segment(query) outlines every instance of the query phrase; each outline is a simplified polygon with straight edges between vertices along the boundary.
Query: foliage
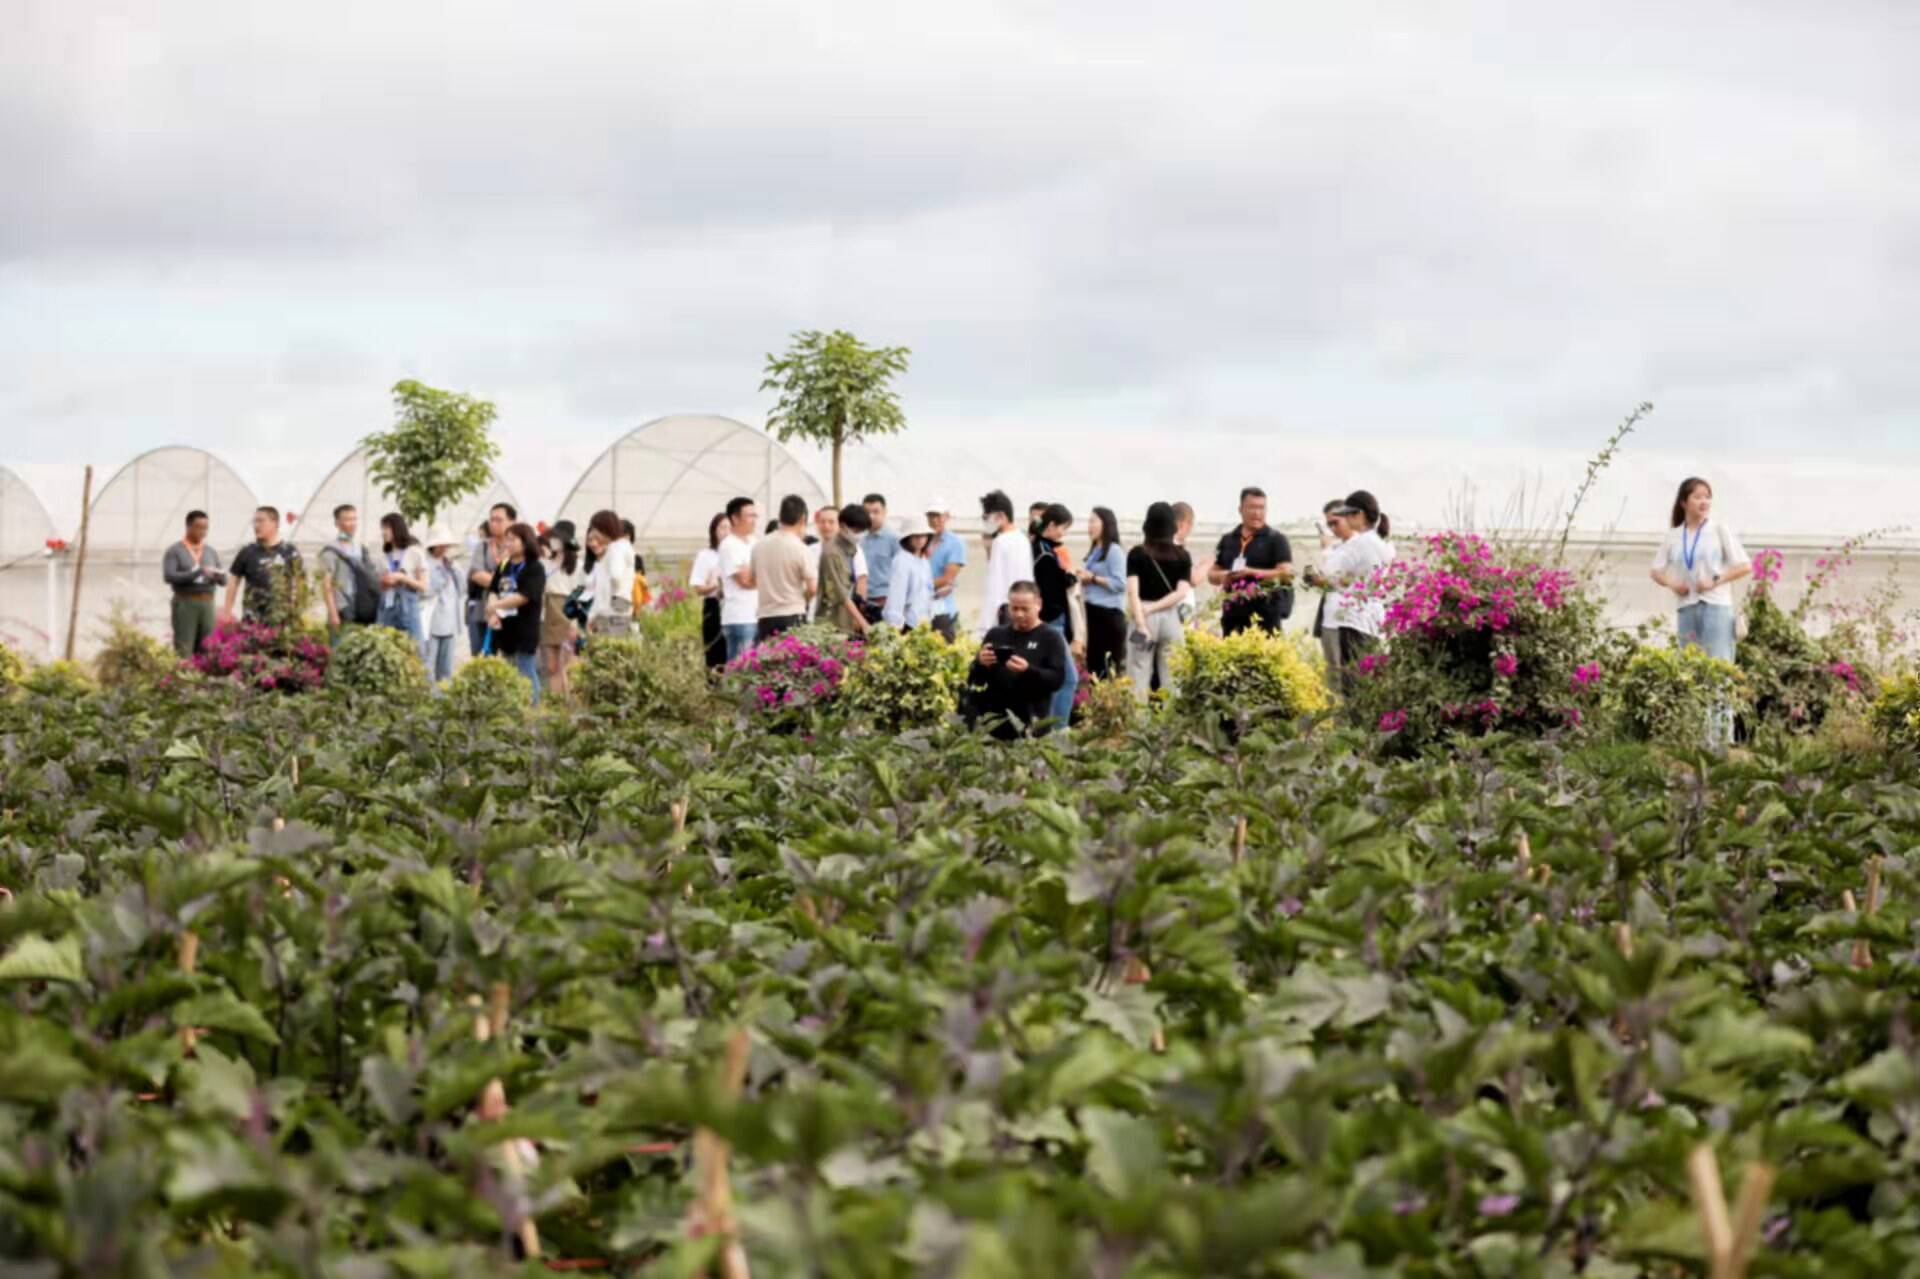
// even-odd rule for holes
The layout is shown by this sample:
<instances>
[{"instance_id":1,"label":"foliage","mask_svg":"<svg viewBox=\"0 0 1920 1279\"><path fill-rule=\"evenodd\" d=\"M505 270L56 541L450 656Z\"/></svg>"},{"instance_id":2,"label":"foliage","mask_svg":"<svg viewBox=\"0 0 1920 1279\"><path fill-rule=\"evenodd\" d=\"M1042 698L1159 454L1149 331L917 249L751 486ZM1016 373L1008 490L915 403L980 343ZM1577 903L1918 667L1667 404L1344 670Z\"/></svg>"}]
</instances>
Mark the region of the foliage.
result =
<instances>
[{"instance_id":1,"label":"foliage","mask_svg":"<svg viewBox=\"0 0 1920 1279\"><path fill-rule=\"evenodd\" d=\"M332 650L326 680L328 687L357 696L389 700L411 700L426 696L431 685L413 636L392 627L374 625L344 627Z\"/></svg>"},{"instance_id":2,"label":"foliage","mask_svg":"<svg viewBox=\"0 0 1920 1279\"><path fill-rule=\"evenodd\" d=\"M1710 714L1729 710L1738 717L1751 705L1751 687L1737 666L1710 656L1698 647L1646 646L1632 656L1607 693L1614 723L1631 739L1683 750L1699 748L1707 741Z\"/></svg>"},{"instance_id":3,"label":"foliage","mask_svg":"<svg viewBox=\"0 0 1920 1279\"><path fill-rule=\"evenodd\" d=\"M237 620L218 626L185 666L200 675L232 682L249 690L296 694L318 689L326 682L331 654L328 645L318 636L301 629Z\"/></svg>"},{"instance_id":4,"label":"foliage","mask_svg":"<svg viewBox=\"0 0 1920 1279\"><path fill-rule=\"evenodd\" d=\"M1080 710L1078 731L1083 738L1091 742L1114 744L1123 741L1140 726L1143 714L1130 678L1122 676L1088 680L1086 700Z\"/></svg>"},{"instance_id":5,"label":"foliage","mask_svg":"<svg viewBox=\"0 0 1920 1279\"><path fill-rule=\"evenodd\" d=\"M1451 734L1479 735L1496 729L1535 736L1580 725L1599 698L1603 636L1600 602L1574 574L1466 533L1446 532L1427 537L1423 552L1408 552L1353 589L1355 596L1381 606L1389 651L1364 661L1355 673L1345 710L1355 727L1388 734L1397 748L1406 752Z\"/></svg>"},{"instance_id":6,"label":"foliage","mask_svg":"<svg viewBox=\"0 0 1920 1279\"><path fill-rule=\"evenodd\" d=\"M140 628L122 607L115 605L109 616L106 636L93 661L93 676L100 686L109 689L152 689L174 674L180 662L174 650Z\"/></svg>"},{"instance_id":7,"label":"foliage","mask_svg":"<svg viewBox=\"0 0 1920 1279\"><path fill-rule=\"evenodd\" d=\"M427 524L488 484L499 449L489 430L498 413L493 403L460 393L436 389L408 379L393 386L396 419L388 429L365 438L370 479L393 499L400 513L411 523Z\"/></svg>"},{"instance_id":8,"label":"foliage","mask_svg":"<svg viewBox=\"0 0 1920 1279\"><path fill-rule=\"evenodd\" d=\"M688 589L683 580L668 578L655 592L651 604L636 615L635 624L640 634L650 640L662 641L689 636L697 642L701 636L702 610L701 598Z\"/></svg>"},{"instance_id":9,"label":"foliage","mask_svg":"<svg viewBox=\"0 0 1920 1279\"><path fill-rule=\"evenodd\" d=\"M803 439L831 449L833 503L842 505L842 453L847 444L903 430L906 420L890 383L906 369L910 352L906 347L869 347L847 331L823 332L808 330L795 334L785 355L768 355L760 389L778 391L780 399L768 419L767 427L779 440Z\"/></svg>"},{"instance_id":10,"label":"foliage","mask_svg":"<svg viewBox=\"0 0 1920 1279\"><path fill-rule=\"evenodd\" d=\"M1906 1041L1920 915L1920 759L1831 757L1790 739L1723 761L1585 741L1461 740L1414 761L1355 754L1353 736L1169 733L1090 751L1066 736L1005 745L940 728L900 737L769 734L731 717L684 730L654 722L628 747L592 711L536 717L523 736L461 735L415 702L259 698L216 684L194 699L86 697L58 716L26 700L0 705L0 1024L0 1269L30 1275L527 1275L511 1241L525 1218L564 1268L665 1275L710 1272L712 1247L681 1224L702 1186L691 1148L701 1127L727 1142L741 1238L756 1274L1043 1276L1673 1276L1703 1273L1685 1158L1707 1142L1733 1182L1753 1159L1779 1168L1755 1274L1912 1274L1920 1265L1911 1121L1920 1089ZM738 1100L713 1082L734 1029L751 1045ZM1846 912L1841 891L1864 898L1866 857L1881 857L1878 913ZM506 1016L484 1044L473 1032L497 985ZM482 1114L496 1079L510 1109Z\"/></svg>"},{"instance_id":11,"label":"foliage","mask_svg":"<svg viewBox=\"0 0 1920 1279\"><path fill-rule=\"evenodd\" d=\"M571 668L569 676L573 696L594 718L609 723L643 724L663 718L678 723L697 723L711 716L714 698L703 671L697 636L674 635L662 638L595 636L588 641L582 659Z\"/></svg>"},{"instance_id":12,"label":"foliage","mask_svg":"<svg viewBox=\"0 0 1920 1279\"><path fill-rule=\"evenodd\" d=\"M808 713L834 705L850 666L862 660L866 645L830 627L811 625L793 630L752 648L727 665L723 684L742 709L754 716L789 723L805 719Z\"/></svg>"},{"instance_id":13,"label":"foliage","mask_svg":"<svg viewBox=\"0 0 1920 1279\"><path fill-rule=\"evenodd\" d=\"M1224 637L1202 632L1193 633L1174 652L1171 663L1177 712L1246 724L1270 720L1290 721L1327 711L1331 703L1322 673L1305 659L1290 638L1255 627Z\"/></svg>"},{"instance_id":14,"label":"foliage","mask_svg":"<svg viewBox=\"0 0 1920 1279\"><path fill-rule=\"evenodd\" d=\"M0 698L4 698L23 683L28 669L27 660L6 643L0 643Z\"/></svg>"},{"instance_id":15,"label":"foliage","mask_svg":"<svg viewBox=\"0 0 1920 1279\"><path fill-rule=\"evenodd\" d=\"M1580 511L1601 475L1613 462L1625 440L1637 427L1641 420L1653 412L1653 403L1643 401L1625 418L1619 423L1598 452L1588 461L1582 480L1567 509L1555 554L1556 562L1564 562L1567 546Z\"/></svg>"},{"instance_id":16,"label":"foliage","mask_svg":"<svg viewBox=\"0 0 1920 1279\"><path fill-rule=\"evenodd\" d=\"M95 684L85 668L76 662L61 659L30 665L21 684L22 689L36 696L58 700L72 700L83 697L94 691Z\"/></svg>"},{"instance_id":17,"label":"foliage","mask_svg":"<svg viewBox=\"0 0 1920 1279\"><path fill-rule=\"evenodd\" d=\"M532 686L523 674L504 658L488 655L470 659L457 670L444 688L449 708L466 719L481 721L511 721L522 717L531 705Z\"/></svg>"},{"instance_id":18,"label":"foliage","mask_svg":"<svg viewBox=\"0 0 1920 1279\"><path fill-rule=\"evenodd\" d=\"M860 651L858 659L848 664L838 700L847 714L887 731L936 726L956 713L973 656L966 647L949 642L929 627L921 626L903 634L887 627L877 628Z\"/></svg>"},{"instance_id":19,"label":"foliage","mask_svg":"<svg viewBox=\"0 0 1920 1279\"><path fill-rule=\"evenodd\" d=\"M1888 745L1910 752L1920 751L1920 675L1909 669L1883 681L1871 709L1871 721L1876 734Z\"/></svg>"},{"instance_id":20,"label":"foliage","mask_svg":"<svg viewBox=\"0 0 1920 1279\"><path fill-rule=\"evenodd\" d=\"M1799 617L1780 608L1769 590L1749 591L1744 605L1748 632L1736 647L1736 661L1752 691L1752 717L1756 727L1803 734L1817 729L1831 713L1855 700L1872 698L1873 674L1861 663L1850 660L1841 636L1813 637L1806 632Z\"/></svg>"}]
</instances>

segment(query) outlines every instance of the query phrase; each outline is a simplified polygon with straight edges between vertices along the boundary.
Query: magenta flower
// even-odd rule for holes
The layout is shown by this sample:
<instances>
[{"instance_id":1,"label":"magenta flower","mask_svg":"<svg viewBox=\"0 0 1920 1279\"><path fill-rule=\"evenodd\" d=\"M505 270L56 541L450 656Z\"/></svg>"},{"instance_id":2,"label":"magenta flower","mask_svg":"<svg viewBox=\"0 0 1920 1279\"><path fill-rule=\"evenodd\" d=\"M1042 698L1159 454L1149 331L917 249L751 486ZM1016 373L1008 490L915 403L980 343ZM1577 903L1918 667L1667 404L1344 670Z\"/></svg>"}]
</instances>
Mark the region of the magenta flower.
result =
<instances>
[{"instance_id":1,"label":"magenta flower","mask_svg":"<svg viewBox=\"0 0 1920 1279\"><path fill-rule=\"evenodd\" d=\"M1483 1217L1497 1218L1508 1216L1518 1208L1520 1201L1518 1195L1502 1194L1483 1196L1478 1205L1478 1211Z\"/></svg>"},{"instance_id":2,"label":"magenta flower","mask_svg":"<svg viewBox=\"0 0 1920 1279\"><path fill-rule=\"evenodd\" d=\"M1589 662L1576 668L1572 676L1572 686L1576 692L1584 691L1591 685L1600 679L1603 670L1598 663Z\"/></svg>"},{"instance_id":3,"label":"magenta flower","mask_svg":"<svg viewBox=\"0 0 1920 1279\"><path fill-rule=\"evenodd\" d=\"M1511 652L1503 652L1496 657L1493 662L1493 669L1500 678L1511 678L1518 672L1519 664L1517 655Z\"/></svg>"},{"instance_id":4,"label":"magenta flower","mask_svg":"<svg viewBox=\"0 0 1920 1279\"><path fill-rule=\"evenodd\" d=\"M1406 709L1402 708L1384 713L1380 718L1378 725L1379 732L1390 735L1398 733L1405 728L1408 717Z\"/></svg>"}]
</instances>

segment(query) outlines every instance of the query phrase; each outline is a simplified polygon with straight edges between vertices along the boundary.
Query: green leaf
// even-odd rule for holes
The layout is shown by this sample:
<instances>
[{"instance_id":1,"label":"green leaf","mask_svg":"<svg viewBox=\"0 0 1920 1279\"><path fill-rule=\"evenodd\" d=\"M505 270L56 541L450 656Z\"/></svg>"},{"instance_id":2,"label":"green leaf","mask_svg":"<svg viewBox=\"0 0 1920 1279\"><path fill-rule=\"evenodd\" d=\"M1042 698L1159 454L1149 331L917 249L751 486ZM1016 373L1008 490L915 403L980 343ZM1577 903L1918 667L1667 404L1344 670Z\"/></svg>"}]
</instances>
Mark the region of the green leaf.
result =
<instances>
[{"instance_id":1,"label":"green leaf","mask_svg":"<svg viewBox=\"0 0 1920 1279\"><path fill-rule=\"evenodd\" d=\"M175 1027L192 1027L224 1031L269 1044L279 1044L279 1037L261 1013L251 1005L243 1002L229 991L222 990L196 996L174 1004L170 1012Z\"/></svg>"},{"instance_id":2,"label":"green leaf","mask_svg":"<svg viewBox=\"0 0 1920 1279\"><path fill-rule=\"evenodd\" d=\"M78 935L70 933L53 942L37 935L25 936L0 959L0 981L16 981L39 980L84 984L86 980L83 963L81 941Z\"/></svg>"},{"instance_id":3,"label":"green leaf","mask_svg":"<svg viewBox=\"0 0 1920 1279\"><path fill-rule=\"evenodd\" d=\"M1151 1122L1125 1113L1101 1107L1087 1107L1080 1112L1079 1122L1088 1139L1087 1172L1091 1179L1109 1194L1126 1199L1147 1190L1164 1179L1164 1155L1156 1129Z\"/></svg>"}]
</instances>

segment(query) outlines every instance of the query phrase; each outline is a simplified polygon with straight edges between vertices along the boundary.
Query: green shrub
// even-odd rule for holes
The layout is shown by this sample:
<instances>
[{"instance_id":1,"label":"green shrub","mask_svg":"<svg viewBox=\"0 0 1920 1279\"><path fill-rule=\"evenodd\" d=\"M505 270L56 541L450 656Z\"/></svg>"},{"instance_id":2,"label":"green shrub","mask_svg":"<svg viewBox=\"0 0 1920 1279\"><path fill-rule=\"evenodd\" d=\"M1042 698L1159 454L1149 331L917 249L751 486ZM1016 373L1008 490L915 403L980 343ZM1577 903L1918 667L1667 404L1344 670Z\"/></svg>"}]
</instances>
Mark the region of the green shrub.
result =
<instances>
[{"instance_id":1,"label":"green shrub","mask_svg":"<svg viewBox=\"0 0 1920 1279\"><path fill-rule=\"evenodd\" d=\"M1907 750L1920 749L1920 674L1908 670L1881 682L1879 694L1872 704L1871 722L1876 735L1888 745Z\"/></svg>"},{"instance_id":2,"label":"green shrub","mask_svg":"<svg viewBox=\"0 0 1920 1279\"><path fill-rule=\"evenodd\" d=\"M616 721L663 717L683 723L697 723L711 715L715 697L706 677L698 638L683 636L661 640L606 636L590 638L582 659L572 667L569 676L572 692L579 703L596 717Z\"/></svg>"},{"instance_id":3,"label":"green shrub","mask_svg":"<svg viewBox=\"0 0 1920 1279\"><path fill-rule=\"evenodd\" d=\"M30 666L20 686L28 692L39 696L63 700L75 700L95 691L95 684L82 666L66 659Z\"/></svg>"},{"instance_id":4,"label":"green shrub","mask_svg":"<svg viewBox=\"0 0 1920 1279\"><path fill-rule=\"evenodd\" d=\"M93 673L100 686L109 689L152 689L178 668L178 658L172 649L136 626L128 614L116 604L109 618L105 642L93 660Z\"/></svg>"},{"instance_id":5,"label":"green shrub","mask_svg":"<svg viewBox=\"0 0 1920 1279\"><path fill-rule=\"evenodd\" d=\"M1738 668L1695 647L1644 647L1633 655L1609 691L1613 720L1629 738L1687 750L1701 745L1707 737L1709 715L1718 708L1731 708L1735 714L1745 713L1751 706L1751 688Z\"/></svg>"},{"instance_id":6,"label":"green shrub","mask_svg":"<svg viewBox=\"0 0 1920 1279\"><path fill-rule=\"evenodd\" d=\"M348 626L332 649L326 673L327 685L356 695L383 697L424 697L431 686L413 637L394 628L378 626Z\"/></svg>"},{"instance_id":7,"label":"green shrub","mask_svg":"<svg viewBox=\"0 0 1920 1279\"><path fill-rule=\"evenodd\" d=\"M939 633L924 625L904 635L888 627L875 632L856 661L851 662L840 690L840 704L851 715L891 731L937 725L956 713L972 659L966 648L947 642Z\"/></svg>"},{"instance_id":8,"label":"green shrub","mask_svg":"<svg viewBox=\"0 0 1920 1279\"><path fill-rule=\"evenodd\" d=\"M506 658L488 655L469 660L456 671L444 690L450 709L463 718L486 720L517 718L531 705L532 685Z\"/></svg>"},{"instance_id":9,"label":"green shrub","mask_svg":"<svg viewBox=\"0 0 1920 1279\"><path fill-rule=\"evenodd\" d=\"M1172 660L1176 707L1190 713L1237 719L1293 719L1326 711L1332 705L1324 678L1288 637L1253 628L1227 638L1196 632L1174 652Z\"/></svg>"},{"instance_id":10,"label":"green shrub","mask_svg":"<svg viewBox=\"0 0 1920 1279\"><path fill-rule=\"evenodd\" d=\"M4 697L23 684L28 668L25 659L12 648L4 643L0 643L0 697Z\"/></svg>"},{"instance_id":11,"label":"green shrub","mask_svg":"<svg viewBox=\"0 0 1920 1279\"><path fill-rule=\"evenodd\" d=\"M1862 662L1852 661L1840 635L1816 638L1807 634L1798 617L1780 608L1766 591L1751 591L1744 606L1749 630L1737 646L1736 661L1752 691L1751 718L1755 726L1795 733L1809 733L1819 728L1829 715L1861 699L1871 700L1874 679Z\"/></svg>"},{"instance_id":12,"label":"green shrub","mask_svg":"<svg viewBox=\"0 0 1920 1279\"><path fill-rule=\"evenodd\" d=\"M1079 711L1078 733L1084 740L1117 744L1123 742L1140 724L1144 714L1130 679L1122 676L1092 680L1087 686L1086 698Z\"/></svg>"}]
</instances>

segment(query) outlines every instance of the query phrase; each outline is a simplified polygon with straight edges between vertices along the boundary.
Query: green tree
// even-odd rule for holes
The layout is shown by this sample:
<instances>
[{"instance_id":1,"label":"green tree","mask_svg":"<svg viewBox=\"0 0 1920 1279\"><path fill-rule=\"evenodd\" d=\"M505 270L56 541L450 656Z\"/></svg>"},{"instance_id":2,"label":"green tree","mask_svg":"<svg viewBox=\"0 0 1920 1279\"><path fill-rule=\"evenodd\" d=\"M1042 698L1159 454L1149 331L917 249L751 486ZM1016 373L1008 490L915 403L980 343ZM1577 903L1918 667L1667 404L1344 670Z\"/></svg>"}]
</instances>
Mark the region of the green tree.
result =
<instances>
[{"instance_id":1,"label":"green tree","mask_svg":"<svg viewBox=\"0 0 1920 1279\"><path fill-rule=\"evenodd\" d=\"M363 441L369 455L369 475L392 498L408 522L424 525L489 483L499 450L488 429L498 414L493 403L460 393L440 390L406 379L392 387L397 416L390 429L369 436Z\"/></svg>"},{"instance_id":2,"label":"green tree","mask_svg":"<svg viewBox=\"0 0 1920 1279\"><path fill-rule=\"evenodd\" d=\"M778 390L781 396L766 425L780 441L802 438L831 447L833 502L842 504L842 452L848 443L905 429L905 419L890 381L906 369L910 352L906 347L868 347L847 331L837 330L829 334L808 330L795 335L787 352L781 356L768 355L761 390Z\"/></svg>"}]
</instances>

